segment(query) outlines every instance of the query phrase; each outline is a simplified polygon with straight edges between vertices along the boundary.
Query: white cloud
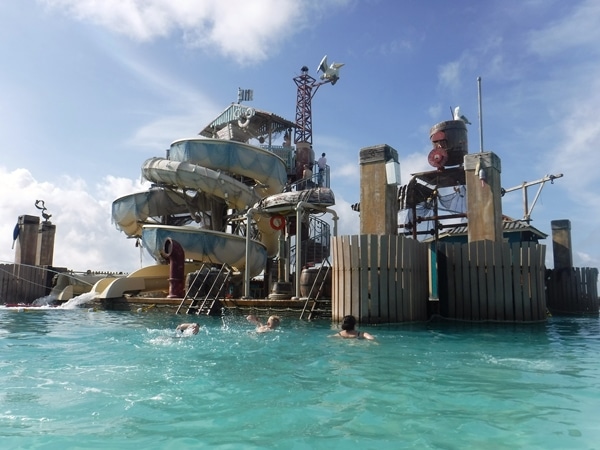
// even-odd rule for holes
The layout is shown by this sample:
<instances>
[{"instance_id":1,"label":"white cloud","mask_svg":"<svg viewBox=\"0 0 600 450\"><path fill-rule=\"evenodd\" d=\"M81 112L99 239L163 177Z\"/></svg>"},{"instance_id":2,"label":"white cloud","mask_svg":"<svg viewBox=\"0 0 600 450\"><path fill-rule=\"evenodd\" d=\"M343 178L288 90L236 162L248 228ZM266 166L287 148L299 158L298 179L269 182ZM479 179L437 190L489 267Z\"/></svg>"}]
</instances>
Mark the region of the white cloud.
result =
<instances>
[{"instance_id":1,"label":"white cloud","mask_svg":"<svg viewBox=\"0 0 600 450\"><path fill-rule=\"evenodd\" d=\"M559 21L555 22L543 29L533 31L530 36L529 49L533 52L543 56L548 56L571 49L585 47L590 51L598 51L600 39L600 28L597 26L600 21L600 3L596 0L586 0L577 5L570 15L566 16Z\"/></svg>"},{"instance_id":2,"label":"white cloud","mask_svg":"<svg viewBox=\"0 0 600 450\"><path fill-rule=\"evenodd\" d=\"M250 64L263 61L272 53L278 51L279 45L303 28L310 25L314 16L319 14L326 6L339 7L346 5L350 0L256 0L252 1L242 0L205 0L201 2L194 0L105 0L101 2L94 0L37 0L53 9L59 10L77 19L95 24L142 42L163 38L179 32L188 46L212 52L216 51L233 59L241 64Z\"/></svg>"},{"instance_id":3,"label":"white cloud","mask_svg":"<svg viewBox=\"0 0 600 450\"><path fill-rule=\"evenodd\" d=\"M138 191L146 190L148 186L131 180L107 177L97 186L88 186L82 178L63 177L58 184L37 181L26 169L18 169L10 172L0 165L0 209L4 214L4 220L0 226L0 262L5 263L13 263L15 254L12 245L13 229L20 215L41 216L41 211L35 207L36 200L44 200L48 213L52 214L50 221L56 225L56 230L53 265L57 267L65 267L77 271L81 270L132 271L139 267L139 250L135 248L134 242L126 240L124 235L111 223L111 205L113 200L123 195ZM153 262L150 257L145 256L145 265Z\"/></svg>"},{"instance_id":4,"label":"white cloud","mask_svg":"<svg viewBox=\"0 0 600 450\"><path fill-rule=\"evenodd\" d=\"M151 149L157 152L157 156L165 156L164 151L173 140L174 135L177 139L197 135L202 127L197 124L210 122L207 115L191 113L180 116L175 116L163 117L146 124L135 130L126 145L134 146L146 150Z\"/></svg>"},{"instance_id":5,"label":"white cloud","mask_svg":"<svg viewBox=\"0 0 600 450\"><path fill-rule=\"evenodd\" d=\"M336 212L338 216L338 236L347 235L354 235L359 234L360 228L360 217L358 212L352 210L351 204L342 197L336 196L336 204L333 208ZM358 198L357 198L354 203L358 203Z\"/></svg>"},{"instance_id":6,"label":"white cloud","mask_svg":"<svg viewBox=\"0 0 600 450\"><path fill-rule=\"evenodd\" d=\"M581 263L577 264L577 267L596 267L600 264L600 260L599 260L588 253L580 251L576 251L578 252L575 252L575 260L579 261Z\"/></svg>"},{"instance_id":7,"label":"white cloud","mask_svg":"<svg viewBox=\"0 0 600 450\"><path fill-rule=\"evenodd\" d=\"M470 53L472 52L465 51L456 59L439 66L438 71L438 79L439 89L442 91L458 92L462 87L465 74L477 66L476 58Z\"/></svg>"},{"instance_id":8,"label":"white cloud","mask_svg":"<svg viewBox=\"0 0 600 450\"><path fill-rule=\"evenodd\" d=\"M403 156L400 160L401 176L402 184L407 184L410 180L412 178L411 174L423 172L433 170L431 166L428 163L427 154L417 153L412 153Z\"/></svg>"},{"instance_id":9,"label":"white cloud","mask_svg":"<svg viewBox=\"0 0 600 450\"><path fill-rule=\"evenodd\" d=\"M579 105L577 111L572 111L572 115L564 123L564 138L554 150L552 165L559 171L567 174L568 178L567 188L573 201L582 205L586 205L589 211L594 211L600 209L600 196L597 172L594 168L595 150L600 139L600 124L595 117L596 106L591 101L584 105Z\"/></svg>"},{"instance_id":10,"label":"white cloud","mask_svg":"<svg viewBox=\"0 0 600 450\"><path fill-rule=\"evenodd\" d=\"M427 111L429 116L433 119L438 120L442 113L442 105L439 103L437 104L429 107Z\"/></svg>"},{"instance_id":11,"label":"white cloud","mask_svg":"<svg viewBox=\"0 0 600 450\"><path fill-rule=\"evenodd\" d=\"M380 44L378 50L379 53L384 56L387 57L400 54L405 54L411 52L413 48L413 45L411 41L407 39L394 39L390 41Z\"/></svg>"},{"instance_id":12,"label":"white cloud","mask_svg":"<svg viewBox=\"0 0 600 450\"><path fill-rule=\"evenodd\" d=\"M439 81L441 86L449 88L455 90L459 88L461 84L461 65L460 61L453 61L444 65L439 68Z\"/></svg>"}]
</instances>

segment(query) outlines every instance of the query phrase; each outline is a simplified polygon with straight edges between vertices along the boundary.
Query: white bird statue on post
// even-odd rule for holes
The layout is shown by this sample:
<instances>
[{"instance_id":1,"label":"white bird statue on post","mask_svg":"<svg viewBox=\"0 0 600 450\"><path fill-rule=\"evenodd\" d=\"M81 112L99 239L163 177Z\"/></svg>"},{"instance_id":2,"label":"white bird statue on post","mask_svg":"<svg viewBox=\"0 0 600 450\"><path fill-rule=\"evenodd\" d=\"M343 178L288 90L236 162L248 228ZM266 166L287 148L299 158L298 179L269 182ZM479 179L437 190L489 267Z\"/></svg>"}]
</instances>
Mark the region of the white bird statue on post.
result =
<instances>
[{"instance_id":1,"label":"white bird statue on post","mask_svg":"<svg viewBox=\"0 0 600 450\"><path fill-rule=\"evenodd\" d=\"M454 108L454 120L461 120L465 123L469 125L471 125L471 123L465 116L460 113L460 106L456 106L458 107Z\"/></svg>"},{"instance_id":2,"label":"white bird statue on post","mask_svg":"<svg viewBox=\"0 0 600 450\"><path fill-rule=\"evenodd\" d=\"M317 72L322 71L321 79L330 81L333 86L339 78L339 70L345 63L332 63L329 67L327 64L327 55L325 55L321 61L317 69Z\"/></svg>"},{"instance_id":3,"label":"white bird statue on post","mask_svg":"<svg viewBox=\"0 0 600 450\"><path fill-rule=\"evenodd\" d=\"M458 105L454 110L453 116L454 120L460 120L467 124L471 124L471 122L463 115L461 115L460 108Z\"/></svg>"}]
</instances>

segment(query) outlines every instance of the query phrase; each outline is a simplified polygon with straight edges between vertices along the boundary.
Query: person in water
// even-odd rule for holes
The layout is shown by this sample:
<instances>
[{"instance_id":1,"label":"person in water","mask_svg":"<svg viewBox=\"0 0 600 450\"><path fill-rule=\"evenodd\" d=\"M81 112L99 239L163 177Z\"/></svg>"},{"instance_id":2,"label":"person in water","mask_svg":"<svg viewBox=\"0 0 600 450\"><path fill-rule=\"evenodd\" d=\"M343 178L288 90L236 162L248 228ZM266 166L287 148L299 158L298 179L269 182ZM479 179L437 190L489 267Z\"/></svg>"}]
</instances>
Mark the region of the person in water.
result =
<instances>
[{"instance_id":1,"label":"person in water","mask_svg":"<svg viewBox=\"0 0 600 450\"><path fill-rule=\"evenodd\" d=\"M176 331L184 335L188 335L192 334L194 335L198 334L199 330L200 327L199 327L198 323L182 323L176 327Z\"/></svg>"},{"instance_id":2,"label":"person in water","mask_svg":"<svg viewBox=\"0 0 600 450\"><path fill-rule=\"evenodd\" d=\"M343 330L332 336L335 337L339 337L347 339L351 339L353 338L358 339L362 339L373 340L376 338L370 334L366 332L360 332L355 329L356 321L355 317L351 315L346 315L343 319L342 325L342 329Z\"/></svg>"},{"instance_id":3,"label":"person in water","mask_svg":"<svg viewBox=\"0 0 600 450\"><path fill-rule=\"evenodd\" d=\"M266 325L262 324L258 318L254 315L248 315L246 318L248 321L256 325L256 330L258 333L262 333L274 330L280 325L280 320L279 316L272 315L268 319Z\"/></svg>"}]
</instances>

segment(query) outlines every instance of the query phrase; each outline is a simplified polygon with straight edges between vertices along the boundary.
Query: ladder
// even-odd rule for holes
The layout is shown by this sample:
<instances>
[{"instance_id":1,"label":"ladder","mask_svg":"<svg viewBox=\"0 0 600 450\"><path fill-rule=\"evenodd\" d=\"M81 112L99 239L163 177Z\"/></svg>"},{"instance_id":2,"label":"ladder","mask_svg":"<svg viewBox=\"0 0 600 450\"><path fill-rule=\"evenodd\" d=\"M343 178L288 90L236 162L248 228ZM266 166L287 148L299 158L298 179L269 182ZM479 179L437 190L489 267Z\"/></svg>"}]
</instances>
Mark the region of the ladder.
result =
<instances>
[{"instance_id":1,"label":"ladder","mask_svg":"<svg viewBox=\"0 0 600 450\"><path fill-rule=\"evenodd\" d=\"M299 318L302 320L310 302L313 303L308 311L307 320L312 320L313 316L328 309L329 311L331 308L331 299L325 299L321 298L324 291L325 284L328 276L331 270L331 266L327 258L321 266L320 266L312 286L309 292L304 306ZM328 308L322 308L328 304Z\"/></svg>"},{"instance_id":2,"label":"ladder","mask_svg":"<svg viewBox=\"0 0 600 450\"><path fill-rule=\"evenodd\" d=\"M177 315L182 309L186 309L186 314L206 315L210 315L214 312L214 308L218 301L219 297L222 297L227 285L231 278L233 270L228 264L222 264L217 271L213 265L203 264L195 276L183 298L176 312ZM200 285L196 287L197 281L200 281ZM193 296L191 293L195 288Z\"/></svg>"}]
</instances>

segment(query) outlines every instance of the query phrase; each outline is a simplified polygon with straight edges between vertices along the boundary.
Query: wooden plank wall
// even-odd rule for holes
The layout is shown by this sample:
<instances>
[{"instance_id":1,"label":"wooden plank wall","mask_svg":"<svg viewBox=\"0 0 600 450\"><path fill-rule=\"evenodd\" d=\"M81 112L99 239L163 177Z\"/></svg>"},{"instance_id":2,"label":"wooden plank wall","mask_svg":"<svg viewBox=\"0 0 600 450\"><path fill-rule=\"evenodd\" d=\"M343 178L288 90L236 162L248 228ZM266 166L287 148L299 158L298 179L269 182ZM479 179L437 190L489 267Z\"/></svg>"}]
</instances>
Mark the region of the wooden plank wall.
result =
<instances>
[{"instance_id":1,"label":"wooden plank wall","mask_svg":"<svg viewBox=\"0 0 600 450\"><path fill-rule=\"evenodd\" d=\"M362 323L395 323L427 320L428 284L428 246L412 239L394 235L369 235L360 235L332 237L332 320L339 320L349 314L353 315Z\"/></svg>"},{"instance_id":2,"label":"wooden plank wall","mask_svg":"<svg viewBox=\"0 0 600 450\"><path fill-rule=\"evenodd\" d=\"M549 270L547 276L547 297L548 309L554 314L599 314L599 304L597 283L598 283L598 268L567 268Z\"/></svg>"},{"instance_id":3,"label":"wooden plank wall","mask_svg":"<svg viewBox=\"0 0 600 450\"><path fill-rule=\"evenodd\" d=\"M485 240L465 244L455 243L439 243L438 273L440 297L440 314L448 318L472 321L498 321L521 322L542 321L546 319L545 276L544 260L545 256L545 246L534 243L517 243L511 244Z\"/></svg>"},{"instance_id":4,"label":"wooden plank wall","mask_svg":"<svg viewBox=\"0 0 600 450\"><path fill-rule=\"evenodd\" d=\"M0 267L0 304L23 303L30 303L37 299L45 296L49 294L51 281L53 274L45 267L38 267L29 265L17 264L2 264Z\"/></svg>"}]
</instances>

